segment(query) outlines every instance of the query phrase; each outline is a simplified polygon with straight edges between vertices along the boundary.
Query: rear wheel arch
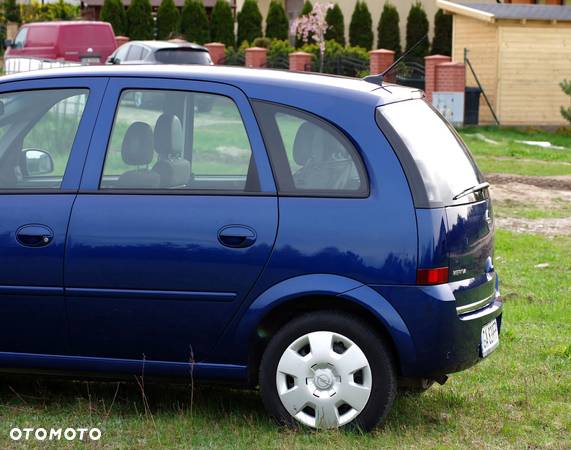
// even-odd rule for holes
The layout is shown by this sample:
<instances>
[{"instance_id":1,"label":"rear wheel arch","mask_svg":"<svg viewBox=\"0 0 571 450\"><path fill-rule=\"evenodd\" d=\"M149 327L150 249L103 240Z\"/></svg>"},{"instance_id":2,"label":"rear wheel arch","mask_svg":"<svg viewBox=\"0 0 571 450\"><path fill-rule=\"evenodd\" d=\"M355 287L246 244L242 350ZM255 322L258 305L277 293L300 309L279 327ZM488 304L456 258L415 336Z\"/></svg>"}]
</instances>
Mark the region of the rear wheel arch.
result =
<instances>
[{"instance_id":1,"label":"rear wheel arch","mask_svg":"<svg viewBox=\"0 0 571 450\"><path fill-rule=\"evenodd\" d=\"M306 293L286 300L278 304L263 315L252 334L250 343L249 366L251 383L255 386L258 382L258 371L263 354L272 336L291 320L307 313L321 311L342 311L361 320L369 326L379 337L385 341L391 352L400 376L401 360L398 346L382 318L365 305L353 299L342 296L330 294L316 294Z\"/></svg>"}]
</instances>

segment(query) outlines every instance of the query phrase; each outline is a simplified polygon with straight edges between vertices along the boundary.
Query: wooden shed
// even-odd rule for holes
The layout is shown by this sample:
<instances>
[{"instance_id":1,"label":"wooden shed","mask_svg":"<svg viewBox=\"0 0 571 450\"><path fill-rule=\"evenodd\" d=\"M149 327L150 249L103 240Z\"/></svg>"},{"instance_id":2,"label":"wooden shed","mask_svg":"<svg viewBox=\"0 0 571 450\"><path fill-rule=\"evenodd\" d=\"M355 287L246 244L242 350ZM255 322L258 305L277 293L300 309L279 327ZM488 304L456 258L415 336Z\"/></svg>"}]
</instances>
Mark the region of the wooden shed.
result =
<instances>
[{"instance_id":1,"label":"wooden shed","mask_svg":"<svg viewBox=\"0 0 571 450\"><path fill-rule=\"evenodd\" d=\"M569 97L564 94L559 85L562 80L571 78L571 6L530 5L516 4L460 4L442 0L437 0L437 5L445 11L453 15L453 40L452 61L464 62L465 50L468 58L502 125L522 125L559 126L565 123L560 113L560 106L569 106ZM480 123L494 123L493 117L483 98L480 98ZM477 86L468 66L466 72L466 86Z\"/></svg>"}]
</instances>

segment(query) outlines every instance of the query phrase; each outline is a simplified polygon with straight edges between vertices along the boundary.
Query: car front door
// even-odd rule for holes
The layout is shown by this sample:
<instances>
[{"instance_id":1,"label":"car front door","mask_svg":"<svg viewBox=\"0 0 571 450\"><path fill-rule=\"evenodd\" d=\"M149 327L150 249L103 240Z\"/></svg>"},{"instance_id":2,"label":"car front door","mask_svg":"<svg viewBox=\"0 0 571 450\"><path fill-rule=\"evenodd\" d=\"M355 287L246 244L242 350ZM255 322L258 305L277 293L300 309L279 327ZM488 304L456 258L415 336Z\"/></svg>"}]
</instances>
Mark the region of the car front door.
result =
<instances>
[{"instance_id":1,"label":"car front door","mask_svg":"<svg viewBox=\"0 0 571 450\"><path fill-rule=\"evenodd\" d=\"M63 265L66 235L71 210L79 185L91 134L107 80L82 78L72 79L53 79L13 82L0 85L0 232L0 360L2 365L18 365L14 358L25 358L27 354L65 354L67 350L67 335L63 280Z\"/></svg>"},{"instance_id":2,"label":"car front door","mask_svg":"<svg viewBox=\"0 0 571 450\"><path fill-rule=\"evenodd\" d=\"M240 90L223 84L174 80L118 78L110 81L90 148L80 190L72 211L66 255L65 278L74 355L135 360L184 362L203 359L262 272L273 246L277 229L277 199L268 160L249 101ZM137 106L133 99L143 96L142 106Z\"/></svg>"}]
</instances>

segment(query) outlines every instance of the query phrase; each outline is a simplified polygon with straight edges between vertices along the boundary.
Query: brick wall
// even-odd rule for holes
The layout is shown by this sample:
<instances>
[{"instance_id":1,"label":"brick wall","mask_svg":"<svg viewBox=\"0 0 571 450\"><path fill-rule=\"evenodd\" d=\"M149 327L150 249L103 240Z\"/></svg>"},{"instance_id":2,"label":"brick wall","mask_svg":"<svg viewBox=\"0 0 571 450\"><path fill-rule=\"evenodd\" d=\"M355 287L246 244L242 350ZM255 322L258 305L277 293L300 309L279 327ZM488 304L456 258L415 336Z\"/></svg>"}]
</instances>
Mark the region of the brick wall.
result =
<instances>
[{"instance_id":1,"label":"brick wall","mask_svg":"<svg viewBox=\"0 0 571 450\"><path fill-rule=\"evenodd\" d=\"M430 102L432 101L432 94L435 90L436 76L436 66L440 64L450 62L451 58L447 56L443 55L433 55L431 56L425 57L425 92L427 100Z\"/></svg>"},{"instance_id":2,"label":"brick wall","mask_svg":"<svg viewBox=\"0 0 571 450\"><path fill-rule=\"evenodd\" d=\"M377 50L373 50L369 52L370 56L370 73L373 75L381 73L386 69L394 62L395 56L395 52L391 50L383 49L379 49ZM395 74L393 70L386 77L386 81L393 82L395 81Z\"/></svg>"},{"instance_id":3,"label":"brick wall","mask_svg":"<svg viewBox=\"0 0 571 450\"><path fill-rule=\"evenodd\" d=\"M310 53L304 52L298 51L300 52L294 52L289 54L289 70L296 71L311 71L311 60L312 56Z\"/></svg>"},{"instance_id":4,"label":"brick wall","mask_svg":"<svg viewBox=\"0 0 571 450\"><path fill-rule=\"evenodd\" d=\"M267 63L267 49L259 47L253 47L245 49L245 66L252 68L258 68L265 67Z\"/></svg>"},{"instance_id":5,"label":"brick wall","mask_svg":"<svg viewBox=\"0 0 571 450\"><path fill-rule=\"evenodd\" d=\"M435 66L435 75L434 92L464 92L465 88L465 64L458 62L445 62Z\"/></svg>"},{"instance_id":6,"label":"brick wall","mask_svg":"<svg viewBox=\"0 0 571 450\"><path fill-rule=\"evenodd\" d=\"M225 56L225 44L217 42L211 42L213 43L208 43L204 45L208 50L211 58L214 64L222 64L224 60Z\"/></svg>"}]
</instances>

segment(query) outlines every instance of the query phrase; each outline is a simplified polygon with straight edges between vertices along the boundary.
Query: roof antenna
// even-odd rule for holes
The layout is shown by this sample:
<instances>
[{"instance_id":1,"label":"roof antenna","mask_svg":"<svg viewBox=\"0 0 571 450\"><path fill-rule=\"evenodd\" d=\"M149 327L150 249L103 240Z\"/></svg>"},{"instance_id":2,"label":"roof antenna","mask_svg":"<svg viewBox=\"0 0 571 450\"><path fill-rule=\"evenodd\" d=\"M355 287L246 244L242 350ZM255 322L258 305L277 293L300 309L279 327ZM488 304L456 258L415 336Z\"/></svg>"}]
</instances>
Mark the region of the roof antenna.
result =
<instances>
[{"instance_id":1,"label":"roof antenna","mask_svg":"<svg viewBox=\"0 0 571 450\"><path fill-rule=\"evenodd\" d=\"M369 82L382 86L385 75L392 70L405 58L423 42L428 39L428 35L424 35L421 39L414 44L411 48L404 53L402 55L380 74L364 76L363 80Z\"/></svg>"}]
</instances>

